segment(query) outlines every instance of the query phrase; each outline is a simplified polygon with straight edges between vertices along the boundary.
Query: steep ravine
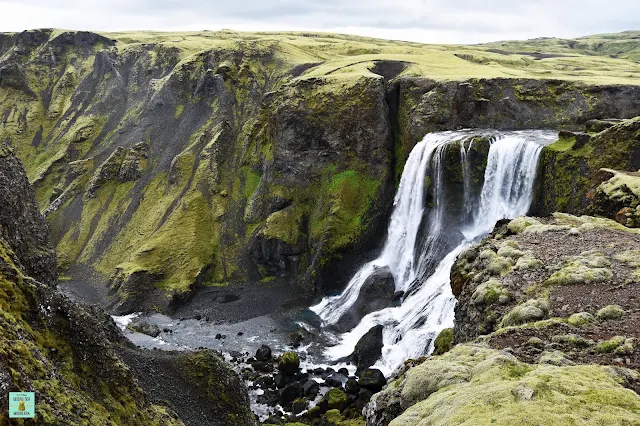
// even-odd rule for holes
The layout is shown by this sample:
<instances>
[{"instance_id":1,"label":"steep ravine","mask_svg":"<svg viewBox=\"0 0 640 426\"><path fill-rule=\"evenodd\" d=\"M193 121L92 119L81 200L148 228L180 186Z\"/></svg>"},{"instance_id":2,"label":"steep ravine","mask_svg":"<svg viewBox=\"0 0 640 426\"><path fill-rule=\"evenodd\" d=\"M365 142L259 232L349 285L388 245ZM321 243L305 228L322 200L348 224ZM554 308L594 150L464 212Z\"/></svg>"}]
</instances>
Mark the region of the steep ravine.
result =
<instances>
[{"instance_id":1,"label":"steep ravine","mask_svg":"<svg viewBox=\"0 0 640 426\"><path fill-rule=\"evenodd\" d=\"M629 117L640 114L638 86L591 86L580 82L542 79L475 78L462 81L442 81L415 74L413 62L373 59L326 72L316 56L291 51L291 46L266 36L252 40L224 33L209 36L201 51L189 50L191 45L162 41L143 43L84 32L41 30L3 36L0 57L2 97L0 104L0 139L12 144L23 161L51 227L65 279L63 285L79 298L101 303L116 313L155 309L172 313L199 289L248 282L283 292L293 289L303 298L342 288L357 265L370 258L369 251L381 243L397 180L411 148L429 131L471 127L506 129L539 128L576 128L590 118Z\"/></svg>"},{"instance_id":2,"label":"steep ravine","mask_svg":"<svg viewBox=\"0 0 640 426\"><path fill-rule=\"evenodd\" d=\"M26 331L25 348L6 351L11 389L37 390L46 403L39 414L45 423L92 424L253 424L243 383L214 352L161 353L133 348L99 308L84 308L54 290L58 274L51 245L26 180L28 175L52 231L64 292L81 301L96 302L117 315L138 311L173 313L177 330L187 322L212 329L221 323L256 319L271 313L297 325L286 313L303 311L315 296L342 289L356 269L379 252L400 175L411 150L428 132L472 127L502 129L548 128L570 130L542 151L531 214L542 216L559 211L607 216L617 221L562 215L500 223L492 235L460 255L452 271L453 292L458 298L455 329L444 331L434 344L437 355L412 361L364 409L368 425L462 424L470 418L500 424L536 422L544 409L550 425L588 419L593 424L639 423L638 386L634 290L637 283L638 170L639 119L616 122L601 121L640 115L640 87L533 78L432 78L409 60L367 55L360 61L327 68L326 51L305 50L269 36L249 38L223 32L203 35L198 45L172 40L142 42L119 35L40 30L0 36L0 137L25 164L26 177L7 148L0 151L20 185L8 184L0 212L6 290L6 348ZM272 416L272 424L300 420L312 425L362 426L362 408L387 380L376 370L361 370L357 381L346 371L304 371L296 355L263 356L253 352L231 356L246 361L242 374L270 404L304 412L309 399L318 402L302 419ZM230 327L234 335L216 335L215 341L239 340L247 330ZM310 336L298 328L290 343L295 347ZM321 396L309 377L328 379ZM60 393L75 395L78 389L91 390L79 396L79 407ZM147 334L172 334L173 329L151 329ZM130 410L142 414L133 421L126 416Z\"/></svg>"}]
</instances>

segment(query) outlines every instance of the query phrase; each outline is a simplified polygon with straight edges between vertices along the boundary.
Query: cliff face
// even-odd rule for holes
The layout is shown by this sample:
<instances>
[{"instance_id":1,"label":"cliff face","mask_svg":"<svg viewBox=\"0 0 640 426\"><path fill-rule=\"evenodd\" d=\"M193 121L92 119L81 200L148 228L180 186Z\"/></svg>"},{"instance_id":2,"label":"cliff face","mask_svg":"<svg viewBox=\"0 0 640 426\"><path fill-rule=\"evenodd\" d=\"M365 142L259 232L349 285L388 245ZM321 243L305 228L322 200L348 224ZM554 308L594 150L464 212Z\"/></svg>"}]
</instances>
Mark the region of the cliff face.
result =
<instances>
[{"instance_id":1,"label":"cliff face","mask_svg":"<svg viewBox=\"0 0 640 426\"><path fill-rule=\"evenodd\" d=\"M244 387L236 374L231 371L217 355L199 352L186 356L167 353L160 375L146 374L143 386L150 396L143 391L131 370L125 366L118 352L125 354L128 361L137 366L136 359L153 360L155 355L131 348L109 316L96 307L81 307L55 290L57 275L55 257L46 223L36 207L34 195L23 168L10 149L0 146L0 397L6 402L9 392L36 392L36 418L23 424L54 425L183 425L174 411L163 406L152 404L151 400L174 404L187 424L221 424L251 425L253 421ZM196 395L211 411L202 420L182 409L176 401L156 387L167 375L185 380L183 391L190 393L199 388ZM7 406L0 407L0 425L9 424ZM224 388L207 385L211 373L224 384Z\"/></svg>"},{"instance_id":2,"label":"cliff face","mask_svg":"<svg viewBox=\"0 0 640 426\"><path fill-rule=\"evenodd\" d=\"M370 39L293 35L242 35L234 33L144 35L138 34L101 35L43 30L3 36L0 48L0 139L12 144L24 162L52 231L60 265L73 278L78 270L95 272L94 289L103 303L108 286L111 309L119 313L149 309L171 310L200 286L283 280L301 294L338 289L357 263L356 255L382 241L396 183L410 150L428 131L465 127L493 127L501 129L581 126L586 119L604 116L625 117L640 114L638 86L594 86L574 81L559 62L531 63L533 80L502 56L484 50L471 56L399 43L383 43ZM548 75L548 67L567 80L539 80L536 73L541 66ZM430 67L434 59L463 71L453 75ZM598 69L612 83L626 81L609 69ZM525 76L518 79L504 79L507 74ZM85 292L87 281L74 286Z\"/></svg>"},{"instance_id":3,"label":"cliff face","mask_svg":"<svg viewBox=\"0 0 640 426\"><path fill-rule=\"evenodd\" d=\"M532 210L534 214L544 215L559 211L577 214L594 213L614 218L618 210L612 211L615 207L631 207L631 199L626 206L624 202L608 203L598 195L598 186L611 178L611 174L600 170L604 168L635 172L640 168L640 118L616 122L590 122L590 133L577 135L569 133L565 134L556 142L544 148L541 155Z\"/></svg>"},{"instance_id":4,"label":"cliff face","mask_svg":"<svg viewBox=\"0 0 640 426\"><path fill-rule=\"evenodd\" d=\"M8 246L12 248L22 270L27 275L32 277L42 283L54 288L57 281L57 263L55 253L49 237L49 230L40 213L25 173L23 167L7 146L0 145L0 178L2 182L0 189L0 200L2 200L2 207L0 211L0 237Z\"/></svg>"}]
</instances>

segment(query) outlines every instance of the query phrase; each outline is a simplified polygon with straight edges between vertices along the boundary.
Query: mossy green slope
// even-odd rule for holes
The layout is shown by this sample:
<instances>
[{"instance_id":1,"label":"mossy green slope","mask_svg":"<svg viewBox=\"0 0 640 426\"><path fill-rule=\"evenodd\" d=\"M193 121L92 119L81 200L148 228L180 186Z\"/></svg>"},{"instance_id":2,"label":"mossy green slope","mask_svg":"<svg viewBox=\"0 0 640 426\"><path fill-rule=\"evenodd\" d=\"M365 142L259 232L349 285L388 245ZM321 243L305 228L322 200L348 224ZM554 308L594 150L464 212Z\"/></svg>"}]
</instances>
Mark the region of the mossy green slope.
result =
<instances>
[{"instance_id":1,"label":"mossy green slope","mask_svg":"<svg viewBox=\"0 0 640 426\"><path fill-rule=\"evenodd\" d=\"M590 365L561 367L549 365L534 365L523 363L509 353L472 345L459 345L444 355L431 359L412 369L404 377L389 385L383 393L398 393L402 405L408 408L391 422L390 426L466 425L511 425L515 424L532 425L627 425L640 423L640 398L632 391L621 386L622 376L605 367ZM374 396L374 405L376 400L385 397L381 394Z\"/></svg>"},{"instance_id":2,"label":"mossy green slope","mask_svg":"<svg viewBox=\"0 0 640 426\"><path fill-rule=\"evenodd\" d=\"M131 373L114 351L114 344L125 341L108 315L95 308L84 308L55 291L57 274L55 257L46 224L37 209L33 192L22 167L9 149L0 145L0 376L3 384L0 390L0 397L6 402L9 392L36 392L36 418L18 424L33 425L182 425L181 421L167 408L151 404ZM16 424L8 420L7 405L0 406L0 425Z\"/></svg>"},{"instance_id":3,"label":"mossy green slope","mask_svg":"<svg viewBox=\"0 0 640 426\"><path fill-rule=\"evenodd\" d=\"M2 357L0 369L5 385L2 393L5 400L8 391L28 391L36 393L36 417L32 420L26 420L24 424L52 425L56 424L77 425L182 425L181 421L164 407L151 405L135 382L129 370L109 347L109 331L100 329L97 325L100 319L109 321L96 312L86 312L78 306L58 295L52 294L40 284L23 274L16 265L17 261L12 250L0 238L0 353ZM0 411L0 424L9 424L5 406Z\"/></svg>"}]
</instances>

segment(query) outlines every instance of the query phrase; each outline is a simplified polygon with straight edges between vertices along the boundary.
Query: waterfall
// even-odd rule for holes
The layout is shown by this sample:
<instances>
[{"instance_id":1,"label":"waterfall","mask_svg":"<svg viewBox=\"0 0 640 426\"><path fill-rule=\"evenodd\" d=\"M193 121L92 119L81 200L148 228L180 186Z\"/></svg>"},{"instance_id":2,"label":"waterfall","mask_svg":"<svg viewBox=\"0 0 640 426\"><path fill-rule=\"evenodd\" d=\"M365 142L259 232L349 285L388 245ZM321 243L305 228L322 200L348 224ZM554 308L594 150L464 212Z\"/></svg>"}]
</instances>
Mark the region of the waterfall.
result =
<instances>
[{"instance_id":1,"label":"waterfall","mask_svg":"<svg viewBox=\"0 0 640 426\"><path fill-rule=\"evenodd\" d=\"M382 358L374 365L388 375L406 359L419 357L432 351L434 338L443 329L452 326L456 300L451 292L449 277L455 259L463 249L490 231L498 220L526 214L532 199L532 191L539 155L543 146L555 141L557 134L549 131L485 132L460 131L428 134L412 151L406 163L394 202L394 208L388 227L388 236L380 256L360 268L340 295L325 298L317 305L311 308L327 326L337 323L354 304L365 281L380 267L389 267L395 281L396 290L406 292L401 305L386 308L366 315L355 328L338 336L338 343L325 351L328 358L335 360L343 359L352 353L357 342L373 326L384 325ZM443 154L451 143L459 143L463 180L464 209L460 211L448 211L448 197L442 162ZM490 136L490 144L482 189L479 194L473 192L468 154L472 147L473 137L479 135ZM425 206L425 179L428 175L433 203L430 209ZM446 216L461 215L460 220L447 223ZM424 236L421 242L419 236L423 223L427 224Z\"/></svg>"}]
</instances>

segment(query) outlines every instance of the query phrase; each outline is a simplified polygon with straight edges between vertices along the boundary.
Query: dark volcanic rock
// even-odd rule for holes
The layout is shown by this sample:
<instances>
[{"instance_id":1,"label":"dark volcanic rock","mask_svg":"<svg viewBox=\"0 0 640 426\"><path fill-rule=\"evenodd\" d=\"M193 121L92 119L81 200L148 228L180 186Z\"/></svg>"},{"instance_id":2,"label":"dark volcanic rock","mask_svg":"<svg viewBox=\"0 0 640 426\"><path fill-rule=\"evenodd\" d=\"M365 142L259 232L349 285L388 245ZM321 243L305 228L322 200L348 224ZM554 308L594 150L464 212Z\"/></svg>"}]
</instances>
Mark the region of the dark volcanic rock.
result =
<instances>
[{"instance_id":1,"label":"dark volcanic rock","mask_svg":"<svg viewBox=\"0 0 640 426\"><path fill-rule=\"evenodd\" d=\"M342 387L345 382L347 381L347 377L343 375L338 373L334 373L326 378L325 381L326 385L330 386L331 387Z\"/></svg>"},{"instance_id":2,"label":"dark volcanic rock","mask_svg":"<svg viewBox=\"0 0 640 426\"><path fill-rule=\"evenodd\" d=\"M304 395L309 399L314 400L317 395L319 391L320 387L318 383L314 380L310 380L306 382L305 382L303 386Z\"/></svg>"},{"instance_id":3,"label":"dark volcanic rock","mask_svg":"<svg viewBox=\"0 0 640 426\"><path fill-rule=\"evenodd\" d=\"M55 286L57 279L57 267L56 256L50 239L48 226L44 220L35 201L33 189L29 183L22 165L13 154L11 149L0 143L0 225L0 235L13 249L25 273L44 284Z\"/></svg>"},{"instance_id":4,"label":"dark volcanic rock","mask_svg":"<svg viewBox=\"0 0 640 426\"><path fill-rule=\"evenodd\" d=\"M271 348L265 345L263 345L256 351L255 358L258 361L270 361L272 357L272 352Z\"/></svg>"},{"instance_id":5,"label":"dark volcanic rock","mask_svg":"<svg viewBox=\"0 0 640 426\"><path fill-rule=\"evenodd\" d=\"M288 385L282 389L278 392L280 404L284 407L286 406L290 406L293 401L299 397L303 395L303 388L299 382L295 382Z\"/></svg>"},{"instance_id":6,"label":"dark volcanic rock","mask_svg":"<svg viewBox=\"0 0 640 426\"><path fill-rule=\"evenodd\" d=\"M358 371L366 369L372 366L382 355L383 339L383 332L384 326L379 325L372 328L359 340L351 357L351 361L357 366Z\"/></svg>"},{"instance_id":7,"label":"dark volcanic rock","mask_svg":"<svg viewBox=\"0 0 640 426\"><path fill-rule=\"evenodd\" d=\"M383 374L380 370L376 369L368 369L361 373L359 378L358 383L361 387L375 393L380 391L386 385L387 381Z\"/></svg>"},{"instance_id":8,"label":"dark volcanic rock","mask_svg":"<svg viewBox=\"0 0 640 426\"><path fill-rule=\"evenodd\" d=\"M388 267L379 267L371 276L366 279L361 288L357 299L348 312L336 323L335 327L340 331L348 331L357 325L363 317L372 312L378 311L392 305L395 293L395 283L392 273Z\"/></svg>"}]
</instances>

